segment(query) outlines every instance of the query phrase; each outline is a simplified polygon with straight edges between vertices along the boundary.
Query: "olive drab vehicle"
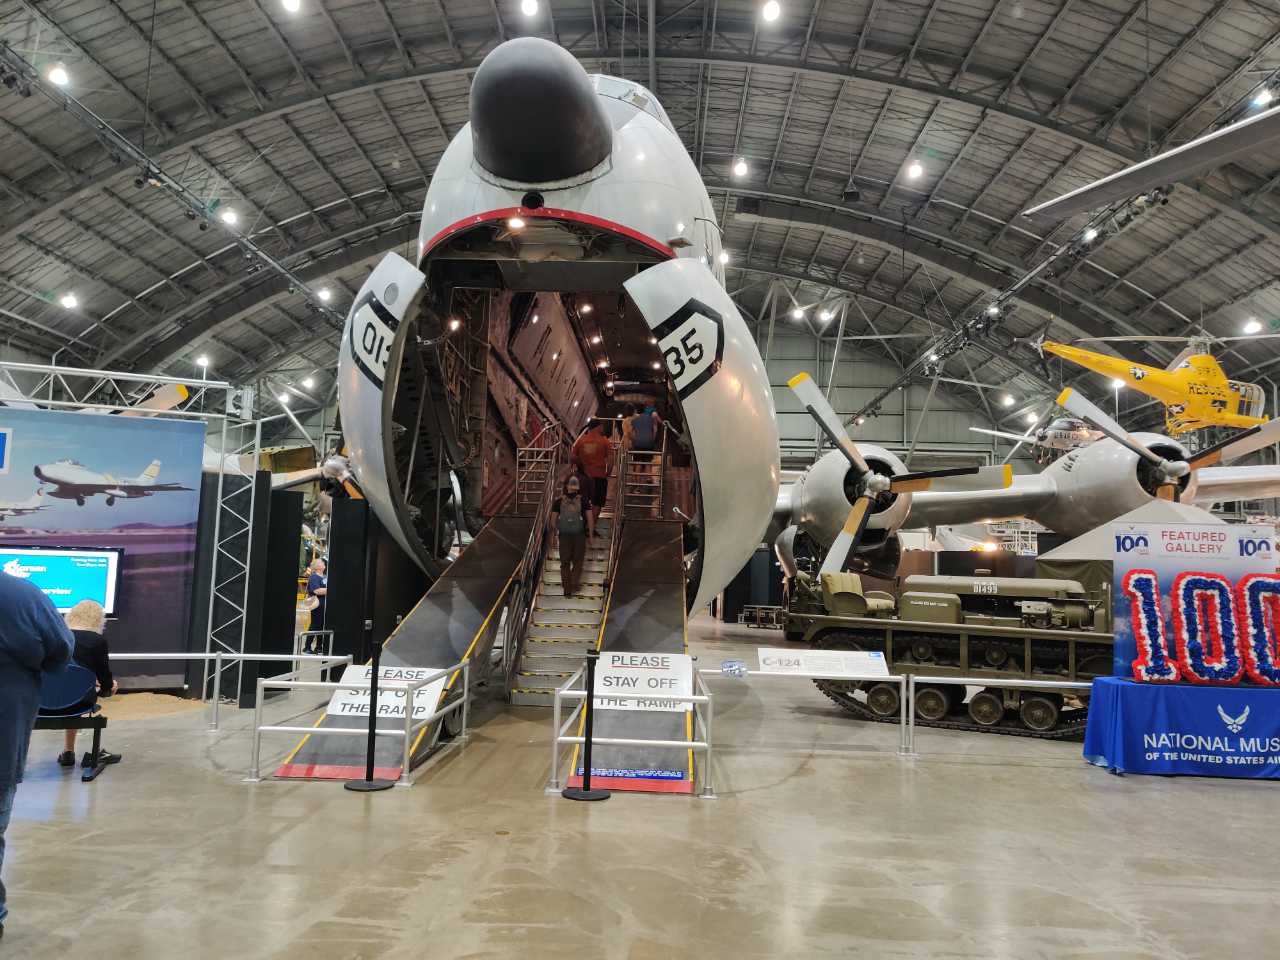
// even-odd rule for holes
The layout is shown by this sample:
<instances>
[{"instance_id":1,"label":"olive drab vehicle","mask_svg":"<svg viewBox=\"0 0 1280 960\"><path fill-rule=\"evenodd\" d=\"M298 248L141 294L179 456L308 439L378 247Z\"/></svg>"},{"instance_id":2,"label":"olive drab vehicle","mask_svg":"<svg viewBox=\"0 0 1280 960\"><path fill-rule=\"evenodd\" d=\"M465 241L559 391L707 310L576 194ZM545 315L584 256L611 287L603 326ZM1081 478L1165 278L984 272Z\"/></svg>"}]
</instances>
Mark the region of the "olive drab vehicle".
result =
<instances>
[{"instance_id":1,"label":"olive drab vehicle","mask_svg":"<svg viewBox=\"0 0 1280 960\"><path fill-rule=\"evenodd\" d=\"M1080 582L1068 580L994 577L982 569L972 576L906 576L898 599L885 592L864 590L858 574L824 572L817 581L801 573L795 583L785 625L786 639L822 649L882 650L891 673L899 674L1049 681L1085 681L1111 672L1113 635L1109 632L1107 601L1089 596ZM963 684L916 685L916 722L929 726L1060 739L1082 734L1087 710L1073 689L982 687L966 700ZM817 680L814 684L836 703L861 719L895 722L899 719L899 686L889 683Z\"/></svg>"}]
</instances>

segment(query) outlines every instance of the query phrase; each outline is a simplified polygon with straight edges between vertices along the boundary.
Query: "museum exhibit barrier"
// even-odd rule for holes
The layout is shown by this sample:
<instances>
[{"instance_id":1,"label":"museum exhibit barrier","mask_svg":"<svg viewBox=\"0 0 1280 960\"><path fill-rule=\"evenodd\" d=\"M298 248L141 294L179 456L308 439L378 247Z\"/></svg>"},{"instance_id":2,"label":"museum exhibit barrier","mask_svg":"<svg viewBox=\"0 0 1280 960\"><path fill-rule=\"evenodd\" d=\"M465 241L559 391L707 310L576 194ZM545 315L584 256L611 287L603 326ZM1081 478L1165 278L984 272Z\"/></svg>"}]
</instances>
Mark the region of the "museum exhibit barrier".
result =
<instances>
[{"instance_id":1,"label":"museum exhibit barrier","mask_svg":"<svg viewBox=\"0 0 1280 960\"><path fill-rule=\"evenodd\" d=\"M702 668L696 672L701 676L709 676L739 679L763 677L775 679L802 680L808 682L816 680L887 683L897 685L899 700L900 734L898 752L901 755L912 753L912 748L908 741L908 714L913 709L912 692L908 685L909 675L903 674L878 675L868 674L843 674L839 676L824 676L776 673L756 670L747 670L727 675L722 669Z\"/></svg>"},{"instance_id":2,"label":"museum exhibit barrier","mask_svg":"<svg viewBox=\"0 0 1280 960\"><path fill-rule=\"evenodd\" d=\"M111 653L108 658L113 661L212 661L214 665L208 727L211 732L218 731L220 722L221 680L226 663L247 661L260 662L288 662L303 661L308 664L316 663L321 671L340 665L347 666L353 661L350 655L335 656L327 655L248 654L224 652L219 650L211 653ZM295 667L294 673L299 673L306 667Z\"/></svg>"},{"instance_id":3,"label":"museum exhibit barrier","mask_svg":"<svg viewBox=\"0 0 1280 960\"><path fill-rule=\"evenodd\" d=\"M714 717L713 695L699 672L694 671L694 694L689 696L646 693L609 692L609 700L641 700L691 704L696 723L691 735L697 736L697 725L701 726L702 740L663 740L609 737L593 737L593 745L634 746L689 751L702 754L703 763L702 790L698 795L700 799L716 799L711 774L712 752L712 728ZM555 691L552 716L551 773L544 792L559 795L566 784L560 779L561 745L582 746L586 737L569 735L568 730L578 719L586 705L586 689L574 686L584 682L585 667L580 667ZM563 704L568 700L579 701L566 720L562 722Z\"/></svg>"},{"instance_id":4,"label":"museum exhibit barrier","mask_svg":"<svg viewBox=\"0 0 1280 960\"><path fill-rule=\"evenodd\" d=\"M1055 690L1072 689L1088 691L1092 688L1092 682L1072 681L1053 681L1012 678L935 676L907 674L908 708L905 736L906 754L915 755L915 706L916 688L918 684L944 684L974 686L1008 689L1032 689Z\"/></svg>"},{"instance_id":5,"label":"museum exhibit barrier","mask_svg":"<svg viewBox=\"0 0 1280 960\"><path fill-rule=\"evenodd\" d=\"M411 760L415 737L429 725L456 711L461 711L461 729L453 742L460 745L466 742L468 735L470 688L470 659L466 659L414 681L391 681L379 679L378 689L403 692L406 706L403 727L399 729L376 729L376 736L403 737L401 773L397 785L411 787ZM300 670L270 678L258 678L256 687L250 772L244 782L262 782L260 771L261 734L275 732L302 734L309 736L368 736L367 727L340 727L277 725L264 724L262 716L266 690L314 690L371 692L369 682L341 681L308 681L299 679ZM463 679L462 696L436 709L418 722L414 722L413 700L418 690L460 671Z\"/></svg>"}]
</instances>

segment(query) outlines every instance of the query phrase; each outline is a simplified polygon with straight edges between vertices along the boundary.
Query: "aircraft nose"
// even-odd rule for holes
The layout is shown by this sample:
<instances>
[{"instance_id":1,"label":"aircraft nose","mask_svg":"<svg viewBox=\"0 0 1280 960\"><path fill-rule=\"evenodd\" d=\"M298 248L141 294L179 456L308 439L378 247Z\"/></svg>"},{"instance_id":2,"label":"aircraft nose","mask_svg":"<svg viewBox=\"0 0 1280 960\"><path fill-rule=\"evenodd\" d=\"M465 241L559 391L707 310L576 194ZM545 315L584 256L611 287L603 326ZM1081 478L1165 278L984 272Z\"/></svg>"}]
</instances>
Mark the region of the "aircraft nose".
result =
<instances>
[{"instance_id":1,"label":"aircraft nose","mask_svg":"<svg viewBox=\"0 0 1280 960\"><path fill-rule=\"evenodd\" d=\"M501 44L487 55L473 76L470 115L474 156L487 171L501 178L522 183L541 183L571 178L592 169L611 153L612 127L584 68L570 53L554 43L535 37L520 37Z\"/></svg>"}]
</instances>

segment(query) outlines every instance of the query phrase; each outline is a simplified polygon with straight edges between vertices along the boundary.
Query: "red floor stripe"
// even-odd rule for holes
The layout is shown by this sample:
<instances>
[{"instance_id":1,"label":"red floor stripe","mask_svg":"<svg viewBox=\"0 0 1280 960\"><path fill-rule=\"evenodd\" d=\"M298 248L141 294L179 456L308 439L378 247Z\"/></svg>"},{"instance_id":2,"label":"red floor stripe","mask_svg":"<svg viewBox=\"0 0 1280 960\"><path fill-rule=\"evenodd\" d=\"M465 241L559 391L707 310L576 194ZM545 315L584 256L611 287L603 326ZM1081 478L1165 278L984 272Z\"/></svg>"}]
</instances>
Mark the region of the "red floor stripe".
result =
<instances>
[{"instance_id":1,"label":"red floor stripe","mask_svg":"<svg viewBox=\"0 0 1280 960\"><path fill-rule=\"evenodd\" d=\"M281 766L276 772L275 776L281 778L319 779L324 780L348 780L361 779L365 776L366 768L361 765L309 764L289 763ZM374 774L375 779L398 780L401 774L402 767L375 767Z\"/></svg>"},{"instance_id":2,"label":"red floor stripe","mask_svg":"<svg viewBox=\"0 0 1280 960\"><path fill-rule=\"evenodd\" d=\"M616 791L650 793L693 794L693 783L686 779L675 780L620 777L607 777L593 776L591 782L593 788L602 788ZM575 775L569 778L568 787L582 787L582 777Z\"/></svg>"}]
</instances>

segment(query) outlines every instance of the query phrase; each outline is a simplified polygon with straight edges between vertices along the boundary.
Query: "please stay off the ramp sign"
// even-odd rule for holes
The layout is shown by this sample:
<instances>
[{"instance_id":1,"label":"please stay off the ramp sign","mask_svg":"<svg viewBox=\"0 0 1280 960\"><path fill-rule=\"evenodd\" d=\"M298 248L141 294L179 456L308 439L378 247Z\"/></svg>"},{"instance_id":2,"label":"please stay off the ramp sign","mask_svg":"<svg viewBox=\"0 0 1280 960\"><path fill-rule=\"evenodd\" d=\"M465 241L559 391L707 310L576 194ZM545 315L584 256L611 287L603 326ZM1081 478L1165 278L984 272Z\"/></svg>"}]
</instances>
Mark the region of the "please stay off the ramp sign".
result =
<instances>
[{"instance_id":1,"label":"please stay off the ramp sign","mask_svg":"<svg viewBox=\"0 0 1280 960\"><path fill-rule=\"evenodd\" d=\"M594 700L594 709L687 712L693 708L691 703L644 698L632 699L608 695L623 693L674 696L692 696L693 685L691 657L684 654L618 652L605 652L600 655L596 670L596 696Z\"/></svg>"}]
</instances>

